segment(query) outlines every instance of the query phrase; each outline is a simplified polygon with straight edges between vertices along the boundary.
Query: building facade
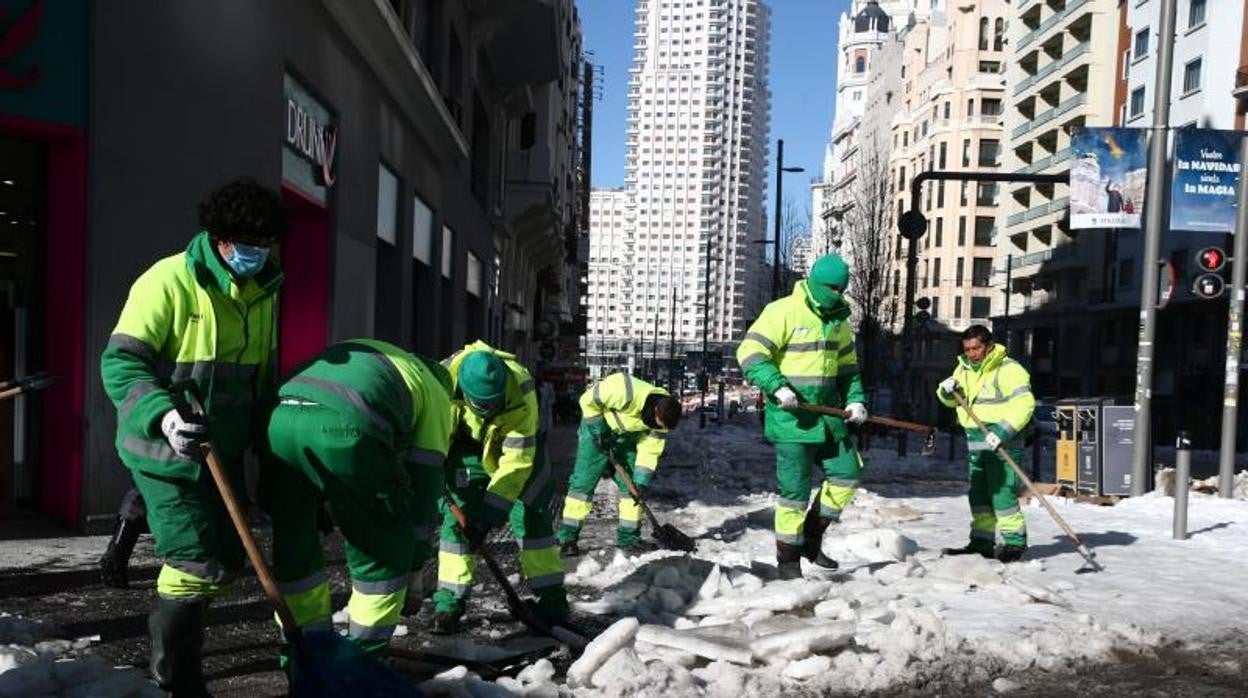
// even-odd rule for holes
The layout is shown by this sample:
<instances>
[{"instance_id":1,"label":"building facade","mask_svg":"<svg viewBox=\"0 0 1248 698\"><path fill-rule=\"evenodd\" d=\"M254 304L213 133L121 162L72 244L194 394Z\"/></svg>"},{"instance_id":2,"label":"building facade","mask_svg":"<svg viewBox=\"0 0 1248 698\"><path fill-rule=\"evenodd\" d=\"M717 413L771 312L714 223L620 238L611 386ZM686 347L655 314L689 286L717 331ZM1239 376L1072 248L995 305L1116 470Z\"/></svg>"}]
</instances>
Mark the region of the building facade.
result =
<instances>
[{"instance_id":1,"label":"building facade","mask_svg":"<svg viewBox=\"0 0 1248 698\"><path fill-rule=\"evenodd\" d=\"M739 338L760 308L762 296L758 291L764 249L751 241L765 238L764 191L770 117L768 71L770 10L761 0L712 0L707 3L639 0L636 11L634 64L630 72L625 183L633 213L632 252L626 263L632 267L631 308L613 317L636 351L647 345L656 357L682 356L688 351L701 351L704 341L711 352L722 352Z\"/></svg>"},{"instance_id":2,"label":"building facade","mask_svg":"<svg viewBox=\"0 0 1248 698\"><path fill-rule=\"evenodd\" d=\"M196 231L195 206L205 192L235 177L247 175L282 193L292 229L279 252L286 278L280 302L279 362L287 369L332 341L361 336L380 337L436 358L480 336L536 360L532 325L553 312L561 322L568 319L578 252L567 235L574 197L575 128L569 129L580 72L580 30L572 0L461 4L410 0L237 3L163 3L97 8L92 3L1 0L0 33L33 28L6 62L23 81L0 86L0 169L12 185L0 200L30 228L12 240L14 256L0 264L11 289L7 311L18 331L5 338L3 375L46 371L61 377L55 387L14 405L18 412L0 416L17 458L0 464L0 508L36 508L71 526L107 525L130 479L114 453L115 409L102 390L97 363L132 283L153 261L181 250ZM135 26L145 26L144 41L134 41Z\"/></svg>"},{"instance_id":3,"label":"building facade","mask_svg":"<svg viewBox=\"0 0 1248 698\"><path fill-rule=\"evenodd\" d=\"M633 346L634 338L630 324L621 320L632 316L634 292L634 269L630 261L634 252L635 214L629 192L623 188L595 190L591 194L589 239L589 288L588 303L589 321L586 348L586 358L591 378L597 378L618 370L634 371L642 348Z\"/></svg>"}]
</instances>

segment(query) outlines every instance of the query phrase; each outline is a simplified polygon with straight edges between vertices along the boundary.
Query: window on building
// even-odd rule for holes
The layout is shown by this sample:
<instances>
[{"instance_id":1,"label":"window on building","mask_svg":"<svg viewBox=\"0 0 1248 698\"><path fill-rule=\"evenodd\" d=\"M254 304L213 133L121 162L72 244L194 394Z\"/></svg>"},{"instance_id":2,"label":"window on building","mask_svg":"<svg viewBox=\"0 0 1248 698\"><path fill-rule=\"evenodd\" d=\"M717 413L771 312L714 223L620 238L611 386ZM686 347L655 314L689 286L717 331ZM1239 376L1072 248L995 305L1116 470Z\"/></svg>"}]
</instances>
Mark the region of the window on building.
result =
<instances>
[{"instance_id":1,"label":"window on building","mask_svg":"<svg viewBox=\"0 0 1248 698\"><path fill-rule=\"evenodd\" d=\"M971 139L963 139L962 158L962 167L969 167L971 162Z\"/></svg>"},{"instance_id":2,"label":"window on building","mask_svg":"<svg viewBox=\"0 0 1248 698\"><path fill-rule=\"evenodd\" d=\"M414 207L413 226L412 230L413 238L412 256L427 265L432 265L432 250L433 212L418 195L413 197Z\"/></svg>"},{"instance_id":3,"label":"window on building","mask_svg":"<svg viewBox=\"0 0 1248 698\"><path fill-rule=\"evenodd\" d=\"M903 136L902 143L903 147L908 147L909 143L909 131L905 131L902 135Z\"/></svg>"},{"instance_id":4,"label":"window on building","mask_svg":"<svg viewBox=\"0 0 1248 698\"><path fill-rule=\"evenodd\" d=\"M898 189L903 191L906 187L906 168L901 166L898 181Z\"/></svg>"},{"instance_id":5,"label":"window on building","mask_svg":"<svg viewBox=\"0 0 1248 698\"><path fill-rule=\"evenodd\" d=\"M1003 51L1005 23L1003 18L997 18L994 23L994 30L993 51Z\"/></svg>"},{"instance_id":6,"label":"window on building","mask_svg":"<svg viewBox=\"0 0 1248 698\"><path fill-rule=\"evenodd\" d=\"M939 145L939 153L938 168L943 170L946 166L947 158L947 143L942 141Z\"/></svg>"},{"instance_id":7,"label":"window on building","mask_svg":"<svg viewBox=\"0 0 1248 698\"><path fill-rule=\"evenodd\" d=\"M1135 60L1139 60L1148 55L1151 35L1148 27L1144 27L1136 32L1134 40L1134 54Z\"/></svg>"},{"instance_id":8,"label":"window on building","mask_svg":"<svg viewBox=\"0 0 1248 698\"><path fill-rule=\"evenodd\" d=\"M893 275L893 282L892 295L895 297L899 295L900 289L900 270L895 269Z\"/></svg>"},{"instance_id":9,"label":"window on building","mask_svg":"<svg viewBox=\"0 0 1248 698\"><path fill-rule=\"evenodd\" d=\"M392 246L397 244L398 204L398 180L395 174L385 165L379 163L378 172L377 223L376 233L377 237Z\"/></svg>"},{"instance_id":10,"label":"window on building","mask_svg":"<svg viewBox=\"0 0 1248 698\"><path fill-rule=\"evenodd\" d=\"M1130 115L1132 118L1140 116L1143 113L1145 105L1145 87L1141 86L1132 91L1130 101Z\"/></svg>"},{"instance_id":11,"label":"window on building","mask_svg":"<svg viewBox=\"0 0 1248 698\"><path fill-rule=\"evenodd\" d=\"M960 295L954 298L954 319L960 319L964 316L962 314L963 306L963 299Z\"/></svg>"},{"instance_id":12,"label":"window on building","mask_svg":"<svg viewBox=\"0 0 1248 698\"><path fill-rule=\"evenodd\" d=\"M995 217L975 216L974 244L978 246L991 246L993 242L995 222Z\"/></svg>"},{"instance_id":13,"label":"window on building","mask_svg":"<svg viewBox=\"0 0 1248 698\"><path fill-rule=\"evenodd\" d=\"M995 206L997 203L999 184L994 182L979 182L976 203L980 206Z\"/></svg>"},{"instance_id":14,"label":"window on building","mask_svg":"<svg viewBox=\"0 0 1248 698\"><path fill-rule=\"evenodd\" d=\"M967 117L973 117L975 114L975 104L973 99L969 99L967 102L967 106L966 113Z\"/></svg>"},{"instance_id":15,"label":"window on building","mask_svg":"<svg viewBox=\"0 0 1248 698\"><path fill-rule=\"evenodd\" d=\"M943 244L943 218L939 217L936 219L935 236L935 244L939 249ZM943 192L943 185L942 190Z\"/></svg>"},{"instance_id":16,"label":"window on building","mask_svg":"<svg viewBox=\"0 0 1248 698\"><path fill-rule=\"evenodd\" d=\"M973 259L972 266L972 285L978 287L986 287L990 285L992 270L992 258L984 258L978 257Z\"/></svg>"},{"instance_id":17,"label":"window on building","mask_svg":"<svg viewBox=\"0 0 1248 698\"><path fill-rule=\"evenodd\" d=\"M971 297L971 319L986 319L990 316L991 310L991 303L989 298L983 297Z\"/></svg>"},{"instance_id":18,"label":"window on building","mask_svg":"<svg viewBox=\"0 0 1248 698\"><path fill-rule=\"evenodd\" d=\"M968 184L965 180L960 183L960 205L963 206L969 205L967 193L968 191Z\"/></svg>"},{"instance_id":19,"label":"window on building","mask_svg":"<svg viewBox=\"0 0 1248 698\"><path fill-rule=\"evenodd\" d=\"M939 304L940 298L935 296L931 297L931 317L934 319L939 317ZM939 266L939 260L936 260L937 270ZM938 278L936 283L940 283L939 282Z\"/></svg>"},{"instance_id":20,"label":"window on building","mask_svg":"<svg viewBox=\"0 0 1248 698\"><path fill-rule=\"evenodd\" d=\"M855 60L855 73L861 73L865 72L866 60L864 56L858 56Z\"/></svg>"},{"instance_id":21,"label":"window on building","mask_svg":"<svg viewBox=\"0 0 1248 698\"><path fill-rule=\"evenodd\" d=\"M1195 28L1205 23L1206 0L1191 0L1189 7L1189 20L1188 24L1189 28Z\"/></svg>"},{"instance_id":22,"label":"window on building","mask_svg":"<svg viewBox=\"0 0 1248 698\"><path fill-rule=\"evenodd\" d=\"M999 116L1002 112L1002 102L1000 99L984 98L981 103L981 114L985 116Z\"/></svg>"},{"instance_id":23,"label":"window on building","mask_svg":"<svg viewBox=\"0 0 1248 698\"><path fill-rule=\"evenodd\" d=\"M979 61L978 66L978 72L988 74L997 74L1002 72L1002 65L1000 61Z\"/></svg>"},{"instance_id":24,"label":"window on building","mask_svg":"<svg viewBox=\"0 0 1248 698\"><path fill-rule=\"evenodd\" d=\"M1198 58L1185 65L1184 71L1183 94L1186 95L1198 91L1201 86L1202 58Z\"/></svg>"},{"instance_id":25,"label":"window on building","mask_svg":"<svg viewBox=\"0 0 1248 698\"><path fill-rule=\"evenodd\" d=\"M985 51L989 49L989 30L990 20L986 17L981 17L979 24L979 39L978 46L979 50Z\"/></svg>"},{"instance_id":26,"label":"window on building","mask_svg":"<svg viewBox=\"0 0 1248 698\"><path fill-rule=\"evenodd\" d=\"M939 286L941 283L941 264L942 260L939 258L933 259L932 277L934 286ZM933 316L935 316L935 312L933 312Z\"/></svg>"},{"instance_id":27,"label":"window on building","mask_svg":"<svg viewBox=\"0 0 1248 698\"><path fill-rule=\"evenodd\" d=\"M448 226L444 225L442 229L441 264L441 273L444 278L449 279L452 277L453 265L454 233Z\"/></svg>"},{"instance_id":28,"label":"window on building","mask_svg":"<svg viewBox=\"0 0 1248 698\"><path fill-rule=\"evenodd\" d=\"M955 285L961 287L964 282L964 265L965 259L962 257L957 257L955 269Z\"/></svg>"},{"instance_id":29,"label":"window on building","mask_svg":"<svg viewBox=\"0 0 1248 698\"><path fill-rule=\"evenodd\" d=\"M937 188L937 200L936 205L939 209L944 206L945 192L945 181L939 181L934 184Z\"/></svg>"},{"instance_id":30,"label":"window on building","mask_svg":"<svg viewBox=\"0 0 1248 698\"><path fill-rule=\"evenodd\" d=\"M978 165L982 167L997 167L1000 154L1000 141L993 139L984 139L979 142Z\"/></svg>"},{"instance_id":31,"label":"window on building","mask_svg":"<svg viewBox=\"0 0 1248 698\"><path fill-rule=\"evenodd\" d=\"M945 101L943 107L943 117L946 121L951 118L951 104L949 101Z\"/></svg>"}]
</instances>

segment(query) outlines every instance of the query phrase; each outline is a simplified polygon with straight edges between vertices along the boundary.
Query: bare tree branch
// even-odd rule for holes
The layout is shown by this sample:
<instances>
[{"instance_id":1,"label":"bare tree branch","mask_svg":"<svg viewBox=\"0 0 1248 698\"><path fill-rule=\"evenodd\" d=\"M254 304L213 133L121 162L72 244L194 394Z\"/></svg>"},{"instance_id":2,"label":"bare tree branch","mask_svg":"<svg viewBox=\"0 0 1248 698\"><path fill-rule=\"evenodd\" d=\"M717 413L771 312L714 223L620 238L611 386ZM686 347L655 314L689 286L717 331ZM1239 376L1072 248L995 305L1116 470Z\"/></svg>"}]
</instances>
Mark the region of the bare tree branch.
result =
<instances>
[{"instance_id":1,"label":"bare tree branch","mask_svg":"<svg viewBox=\"0 0 1248 698\"><path fill-rule=\"evenodd\" d=\"M858 332L864 346L860 359L864 376L870 378L878 367L873 359L880 353L878 344L886 328L891 327L897 312L896 297L889 292L895 265L894 189L886 151L874 142L863 142L855 158L855 179L849 186L848 198L852 205L841 221L844 248L851 263L850 284L846 292L857 313Z\"/></svg>"}]
</instances>

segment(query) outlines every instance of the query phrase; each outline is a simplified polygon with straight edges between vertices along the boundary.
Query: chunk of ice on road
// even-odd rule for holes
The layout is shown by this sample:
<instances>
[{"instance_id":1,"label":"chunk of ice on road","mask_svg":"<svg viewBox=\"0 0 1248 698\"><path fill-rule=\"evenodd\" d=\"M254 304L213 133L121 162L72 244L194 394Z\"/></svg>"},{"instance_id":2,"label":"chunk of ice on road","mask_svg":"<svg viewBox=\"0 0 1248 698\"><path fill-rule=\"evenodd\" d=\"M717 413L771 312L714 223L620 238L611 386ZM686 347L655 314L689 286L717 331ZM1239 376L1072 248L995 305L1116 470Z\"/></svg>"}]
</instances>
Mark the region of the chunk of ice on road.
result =
<instances>
[{"instance_id":1,"label":"chunk of ice on road","mask_svg":"<svg viewBox=\"0 0 1248 698\"><path fill-rule=\"evenodd\" d=\"M845 549L850 553L849 557L858 557L868 562L901 561L920 550L915 541L896 531L884 528L876 528L849 534L837 542L836 547Z\"/></svg>"},{"instance_id":2,"label":"chunk of ice on road","mask_svg":"<svg viewBox=\"0 0 1248 698\"><path fill-rule=\"evenodd\" d=\"M587 646L579 659L571 665L567 673L568 683L573 686L582 686L589 685L594 674L608 659L622 648L631 644L637 635L640 624L636 618L624 618L617 621L605 631L593 639Z\"/></svg>"},{"instance_id":3,"label":"chunk of ice on road","mask_svg":"<svg viewBox=\"0 0 1248 698\"><path fill-rule=\"evenodd\" d=\"M927 564L927 576L954 581L971 586L986 587L1002 584L1002 574L1004 567L1000 562L987 559L977 555L960 555L958 556L947 556Z\"/></svg>"},{"instance_id":4,"label":"chunk of ice on road","mask_svg":"<svg viewBox=\"0 0 1248 698\"><path fill-rule=\"evenodd\" d=\"M658 661L667 665L691 668L697 664L699 659L697 655L674 648L663 646L650 646L643 652L639 650L639 656L644 662Z\"/></svg>"},{"instance_id":5,"label":"chunk of ice on road","mask_svg":"<svg viewBox=\"0 0 1248 698\"><path fill-rule=\"evenodd\" d=\"M814 678L829 672L832 666L832 660L827 656L815 655L802 660L791 662L784 669L783 676L790 679L803 680Z\"/></svg>"},{"instance_id":6,"label":"chunk of ice on road","mask_svg":"<svg viewBox=\"0 0 1248 698\"><path fill-rule=\"evenodd\" d=\"M625 647L612 654L608 659L593 675L591 679L592 685L598 688L626 688L646 679L646 666L632 647Z\"/></svg>"},{"instance_id":7,"label":"chunk of ice on road","mask_svg":"<svg viewBox=\"0 0 1248 698\"><path fill-rule=\"evenodd\" d=\"M771 583L760 590L747 596L720 597L695 603L685 613L692 616L729 615L736 609L763 610L775 612L786 612L811 606L825 596L831 587L832 583L797 579Z\"/></svg>"},{"instance_id":8,"label":"chunk of ice on road","mask_svg":"<svg viewBox=\"0 0 1248 698\"><path fill-rule=\"evenodd\" d=\"M722 571L719 565L715 564L704 580L697 592L697 599L702 600L709 600L719 595L722 576Z\"/></svg>"},{"instance_id":9,"label":"chunk of ice on road","mask_svg":"<svg viewBox=\"0 0 1248 698\"><path fill-rule=\"evenodd\" d=\"M579 578L589 578L601 572L603 569L602 565L592 557L584 557L577 566L575 572L575 576Z\"/></svg>"},{"instance_id":10,"label":"chunk of ice on road","mask_svg":"<svg viewBox=\"0 0 1248 698\"><path fill-rule=\"evenodd\" d=\"M733 586L733 587L742 592L751 593L762 589L764 585L763 581L756 575L746 572L737 572L729 575Z\"/></svg>"},{"instance_id":11,"label":"chunk of ice on road","mask_svg":"<svg viewBox=\"0 0 1248 698\"><path fill-rule=\"evenodd\" d=\"M654 645L675 648L714 661L723 661L747 666L752 663L752 655L749 649L724 642L709 640L689 632L677 631L663 626L647 625L641 627L637 633L637 639Z\"/></svg>"},{"instance_id":12,"label":"chunk of ice on road","mask_svg":"<svg viewBox=\"0 0 1248 698\"><path fill-rule=\"evenodd\" d=\"M998 693L1007 693L1015 691L1022 687L1020 683L1004 677L1001 677L994 680L992 684L992 689Z\"/></svg>"},{"instance_id":13,"label":"chunk of ice on road","mask_svg":"<svg viewBox=\"0 0 1248 698\"><path fill-rule=\"evenodd\" d=\"M833 622L761 637L751 642L750 649L755 658L765 661L802 658L811 654L830 651L848 645L855 633L855 625L850 622Z\"/></svg>"},{"instance_id":14,"label":"chunk of ice on road","mask_svg":"<svg viewBox=\"0 0 1248 698\"><path fill-rule=\"evenodd\" d=\"M821 602L815 606L814 613L817 618L829 620L835 620L848 619L854 616L850 602L843 598L833 598Z\"/></svg>"}]
</instances>

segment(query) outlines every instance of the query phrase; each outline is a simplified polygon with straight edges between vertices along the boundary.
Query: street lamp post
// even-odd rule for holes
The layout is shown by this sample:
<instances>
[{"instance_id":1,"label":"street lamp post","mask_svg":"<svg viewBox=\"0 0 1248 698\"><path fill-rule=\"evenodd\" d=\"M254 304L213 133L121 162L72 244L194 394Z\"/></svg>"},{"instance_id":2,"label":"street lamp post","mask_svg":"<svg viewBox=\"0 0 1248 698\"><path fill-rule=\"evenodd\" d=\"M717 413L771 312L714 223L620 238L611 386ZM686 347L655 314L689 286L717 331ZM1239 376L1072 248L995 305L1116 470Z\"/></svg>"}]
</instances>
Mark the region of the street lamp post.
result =
<instances>
[{"instance_id":1,"label":"street lamp post","mask_svg":"<svg viewBox=\"0 0 1248 698\"><path fill-rule=\"evenodd\" d=\"M774 222L773 257L773 278L772 301L780 298L781 278L780 266L781 262L782 198L782 175L786 172L804 172L804 167L784 167L784 139L777 140L776 198Z\"/></svg>"}]
</instances>

